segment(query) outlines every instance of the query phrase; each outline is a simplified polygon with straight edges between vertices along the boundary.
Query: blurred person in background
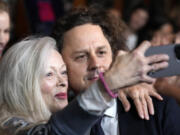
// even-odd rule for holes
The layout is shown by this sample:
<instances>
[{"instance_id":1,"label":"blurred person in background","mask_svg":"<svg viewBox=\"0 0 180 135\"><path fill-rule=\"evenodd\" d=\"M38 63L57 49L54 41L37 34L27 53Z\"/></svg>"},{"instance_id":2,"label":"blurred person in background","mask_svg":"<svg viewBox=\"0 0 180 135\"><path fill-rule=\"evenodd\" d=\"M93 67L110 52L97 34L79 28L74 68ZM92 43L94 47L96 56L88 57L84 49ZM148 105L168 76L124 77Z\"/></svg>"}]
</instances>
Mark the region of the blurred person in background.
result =
<instances>
[{"instance_id":1,"label":"blurred person in background","mask_svg":"<svg viewBox=\"0 0 180 135\"><path fill-rule=\"evenodd\" d=\"M148 33L152 36L150 38L152 45L153 46L166 45L170 43L173 43L175 38L174 39L175 33L175 27L171 20L170 20L165 17L159 17L158 20L155 21L154 25L150 26L153 27L150 29L152 29L150 33Z\"/></svg>"},{"instance_id":2,"label":"blurred person in background","mask_svg":"<svg viewBox=\"0 0 180 135\"><path fill-rule=\"evenodd\" d=\"M8 4L2 0L0 2L0 58L1 58L3 51L8 43L8 42L10 39L10 30L11 26L10 17L10 12Z\"/></svg>"},{"instance_id":3,"label":"blurred person in background","mask_svg":"<svg viewBox=\"0 0 180 135\"><path fill-rule=\"evenodd\" d=\"M131 12L128 16L123 18L127 24L129 28L129 34L127 38L127 42L126 45L128 46L129 50L134 50L132 49L136 48L139 38L138 36L138 32L142 29L144 28L147 23L149 18L149 13L148 9L145 5L141 4L133 8Z\"/></svg>"},{"instance_id":4,"label":"blurred person in background","mask_svg":"<svg viewBox=\"0 0 180 135\"><path fill-rule=\"evenodd\" d=\"M25 0L24 2L28 19L28 20L30 23L31 33L36 34L48 35L50 34L54 23L57 18L62 17L65 13L65 5L66 1L62 0Z\"/></svg>"}]
</instances>

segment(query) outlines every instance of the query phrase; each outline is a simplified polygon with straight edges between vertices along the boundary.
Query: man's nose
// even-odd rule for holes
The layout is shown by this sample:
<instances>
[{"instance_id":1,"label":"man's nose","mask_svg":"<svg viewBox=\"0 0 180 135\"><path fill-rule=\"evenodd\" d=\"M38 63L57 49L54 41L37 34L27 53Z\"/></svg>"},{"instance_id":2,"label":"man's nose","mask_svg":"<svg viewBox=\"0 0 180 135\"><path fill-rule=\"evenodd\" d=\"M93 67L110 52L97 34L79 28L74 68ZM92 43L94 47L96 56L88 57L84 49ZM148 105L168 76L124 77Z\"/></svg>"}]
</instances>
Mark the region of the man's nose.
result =
<instances>
[{"instance_id":1,"label":"man's nose","mask_svg":"<svg viewBox=\"0 0 180 135\"><path fill-rule=\"evenodd\" d=\"M100 62L98 57L96 56L91 56L89 60L89 70L96 70L100 68Z\"/></svg>"}]
</instances>

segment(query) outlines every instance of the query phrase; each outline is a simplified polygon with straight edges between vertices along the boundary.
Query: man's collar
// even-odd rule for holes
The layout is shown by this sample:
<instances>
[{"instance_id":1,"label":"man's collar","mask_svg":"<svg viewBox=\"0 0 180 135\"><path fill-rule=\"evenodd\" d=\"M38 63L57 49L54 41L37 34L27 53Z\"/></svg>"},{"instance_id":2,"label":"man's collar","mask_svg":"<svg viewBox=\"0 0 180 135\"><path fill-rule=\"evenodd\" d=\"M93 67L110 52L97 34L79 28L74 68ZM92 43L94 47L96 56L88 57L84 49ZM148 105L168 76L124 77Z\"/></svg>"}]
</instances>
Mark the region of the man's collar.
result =
<instances>
[{"instance_id":1,"label":"man's collar","mask_svg":"<svg viewBox=\"0 0 180 135\"><path fill-rule=\"evenodd\" d=\"M115 118L117 114L117 101L115 99L114 102L113 106L112 106L105 111L104 114L105 116L114 117Z\"/></svg>"}]
</instances>

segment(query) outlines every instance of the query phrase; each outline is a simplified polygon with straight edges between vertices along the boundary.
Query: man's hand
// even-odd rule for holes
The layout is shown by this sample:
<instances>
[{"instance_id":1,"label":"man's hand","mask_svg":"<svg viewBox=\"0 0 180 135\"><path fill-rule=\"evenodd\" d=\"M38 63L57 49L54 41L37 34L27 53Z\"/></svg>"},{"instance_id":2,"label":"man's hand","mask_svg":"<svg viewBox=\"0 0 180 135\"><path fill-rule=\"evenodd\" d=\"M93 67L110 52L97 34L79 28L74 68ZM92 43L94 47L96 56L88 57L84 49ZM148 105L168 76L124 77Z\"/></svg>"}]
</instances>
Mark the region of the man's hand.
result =
<instances>
[{"instance_id":1,"label":"man's hand","mask_svg":"<svg viewBox=\"0 0 180 135\"><path fill-rule=\"evenodd\" d=\"M150 96L156 97L157 99L162 100L162 97L157 93L152 84L141 83L141 84L134 85L134 86L122 89L118 92L119 97L118 95L120 101L121 101L126 112L130 110L131 106L127 98L128 97L132 98L133 100L139 115L142 119L150 120L149 119L149 114L154 115L154 108L152 100Z\"/></svg>"}]
</instances>

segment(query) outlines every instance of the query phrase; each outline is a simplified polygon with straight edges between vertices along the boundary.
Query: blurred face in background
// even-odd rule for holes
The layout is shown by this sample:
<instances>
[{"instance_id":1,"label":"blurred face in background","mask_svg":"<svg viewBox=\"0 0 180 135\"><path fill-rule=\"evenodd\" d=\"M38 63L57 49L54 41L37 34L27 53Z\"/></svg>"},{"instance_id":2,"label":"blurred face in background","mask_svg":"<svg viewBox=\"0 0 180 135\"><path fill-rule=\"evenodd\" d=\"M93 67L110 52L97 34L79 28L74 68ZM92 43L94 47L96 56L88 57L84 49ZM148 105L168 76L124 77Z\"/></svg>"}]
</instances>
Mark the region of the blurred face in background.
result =
<instances>
[{"instance_id":1,"label":"blurred face in background","mask_svg":"<svg viewBox=\"0 0 180 135\"><path fill-rule=\"evenodd\" d=\"M131 15L129 23L129 27L133 30L132 31L136 32L137 31L146 25L147 22L149 17L148 12L142 9L136 9Z\"/></svg>"},{"instance_id":2,"label":"blurred face in background","mask_svg":"<svg viewBox=\"0 0 180 135\"><path fill-rule=\"evenodd\" d=\"M151 42L152 42L152 46L156 46L165 45L172 43L173 43L174 38L173 27L170 23L166 23L162 25L159 29L154 32Z\"/></svg>"},{"instance_id":3,"label":"blurred face in background","mask_svg":"<svg viewBox=\"0 0 180 135\"><path fill-rule=\"evenodd\" d=\"M8 13L4 11L0 11L0 57L1 57L3 49L4 49L8 42L10 37L10 18Z\"/></svg>"},{"instance_id":4,"label":"blurred face in background","mask_svg":"<svg viewBox=\"0 0 180 135\"><path fill-rule=\"evenodd\" d=\"M52 113L62 109L68 104L67 95L68 82L67 77L67 73L66 66L61 56L56 50L52 50L52 52L49 57L48 55L47 64L45 70L45 72L41 81L41 91L46 104Z\"/></svg>"},{"instance_id":5,"label":"blurred face in background","mask_svg":"<svg viewBox=\"0 0 180 135\"><path fill-rule=\"evenodd\" d=\"M163 34L173 34L173 26L169 23L165 23L167 24L162 25L160 29L160 32Z\"/></svg>"},{"instance_id":6,"label":"blurred face in background","mask_svg":"<svg viewBox=\"0 0 180 135\"><path fill-rule=\"evenodd\" d=\"M65 33L64 38L62 53L62 56L67 66L68 71L68 75L70 86L73 90L77 93L84 90L89 87L92 83L99 79L99 72L104 72L109 68L112 61L112 53L110 45L108 41L104 35L101 29L98 25L88 24L82 24L84 25L77 26L73 28Z\"/></svg>"}]
</instances>

